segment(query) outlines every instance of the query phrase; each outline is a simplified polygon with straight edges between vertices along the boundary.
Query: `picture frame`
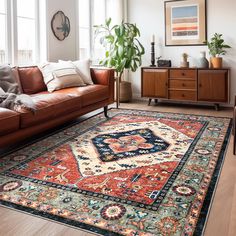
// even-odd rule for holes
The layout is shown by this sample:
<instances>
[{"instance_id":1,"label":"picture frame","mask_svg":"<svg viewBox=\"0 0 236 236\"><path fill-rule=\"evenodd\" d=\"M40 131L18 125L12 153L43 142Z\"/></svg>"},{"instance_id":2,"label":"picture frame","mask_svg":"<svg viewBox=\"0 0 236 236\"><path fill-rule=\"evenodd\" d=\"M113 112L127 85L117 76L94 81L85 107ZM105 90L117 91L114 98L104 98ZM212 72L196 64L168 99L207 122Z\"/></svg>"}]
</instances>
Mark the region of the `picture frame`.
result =
<instances>
[{"instance_id":1,"label":"picture frame","mask_svg":"<svg viewBox=\"0 0 236 236\"><path fill-rule=\"evenodd\" d=\"M206 21L207 23L206 6L206 0L174 0L170 1L165 1L165 46L195 46L206 45L207 35L207 26Z\"/></svg>"}]
</instances>

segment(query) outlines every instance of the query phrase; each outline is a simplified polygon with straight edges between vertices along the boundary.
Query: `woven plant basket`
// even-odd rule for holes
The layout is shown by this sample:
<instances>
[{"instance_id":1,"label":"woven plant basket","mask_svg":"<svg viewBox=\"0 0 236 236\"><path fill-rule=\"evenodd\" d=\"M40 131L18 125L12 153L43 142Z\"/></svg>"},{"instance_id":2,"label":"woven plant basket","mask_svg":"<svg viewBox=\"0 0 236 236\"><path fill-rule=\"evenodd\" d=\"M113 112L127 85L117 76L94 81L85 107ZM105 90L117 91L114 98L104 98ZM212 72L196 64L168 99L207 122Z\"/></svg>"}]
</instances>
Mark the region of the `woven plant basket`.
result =
<instances>
[{"instance_id":1,"label":"woven plant basket","mask_svg":"<svg viewBox=\"0 0 236 236\"><path fill-rule=\"evenodd\" d=\"M131 102L132 100L132 87L130 82L126 81L121 81L120 84L120 102ZM115 97L116 99L116 95L115 93Z\"/></svg>"}]
</instances>

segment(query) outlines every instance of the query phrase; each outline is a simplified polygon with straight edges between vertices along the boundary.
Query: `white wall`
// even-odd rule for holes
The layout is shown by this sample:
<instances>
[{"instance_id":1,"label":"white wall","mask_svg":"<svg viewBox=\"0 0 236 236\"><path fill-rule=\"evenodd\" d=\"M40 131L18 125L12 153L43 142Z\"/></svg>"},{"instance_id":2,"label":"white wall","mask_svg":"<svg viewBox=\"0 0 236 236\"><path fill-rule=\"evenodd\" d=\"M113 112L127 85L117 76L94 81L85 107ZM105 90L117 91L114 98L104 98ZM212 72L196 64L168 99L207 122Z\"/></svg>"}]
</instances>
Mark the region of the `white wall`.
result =
<instances>
[{"instance_id":1,"label":"white wall","mask_svg":"<svg viewBox=\"0 0 236 236\"><path fill-rule=\"evenodd\" d=\"M77 20L76 15L76 0L47 0L46 3L46 12L47 10L46 16L47 38L47 60L50 61L57 61L58 59L67 60L75 60L76 58L76 24ZM65 15L69 18L70 22L70 26L71 28L69 36L62 41L59 41L54 35L51 29L51 20L53 16L57 11L63 11Z\"/></svg>"},{"instance_id":2,"label":"white wall","mask_svg":"<svg viewBox=\"0 0 236 236\"><path fill-rule=\"evenodd\" d=\"M141 41L147 51L143 59L143 66L148 66L150 63L150 39L152 34L156 34L156 57L160 55L165 59L171 59L173 66L178 66L181 59L181 55L184 51L190 55L189 62L190 60L190 66L197 66L197 61L200 51L208 51L207 46L195 46L165 47L164 9L164 0L128 0L128 21L131 23L136 23L141 32ZM236 75L236 29L235 25L236 19L236 0L207 0L207 26L208 38L210 38L215 32L222 33L227 44L231 45L232 49L229 50L227 55L224 56L224 66L231 67L231 104L233 104L234 96L236 93L236 83L235 79ZM135 73L130 73L130 78L133 84L134 95L140 97L141 89L141 75L140 69ZM209 55L207 55L208 59Z\"/></svg>"}]
</instances>

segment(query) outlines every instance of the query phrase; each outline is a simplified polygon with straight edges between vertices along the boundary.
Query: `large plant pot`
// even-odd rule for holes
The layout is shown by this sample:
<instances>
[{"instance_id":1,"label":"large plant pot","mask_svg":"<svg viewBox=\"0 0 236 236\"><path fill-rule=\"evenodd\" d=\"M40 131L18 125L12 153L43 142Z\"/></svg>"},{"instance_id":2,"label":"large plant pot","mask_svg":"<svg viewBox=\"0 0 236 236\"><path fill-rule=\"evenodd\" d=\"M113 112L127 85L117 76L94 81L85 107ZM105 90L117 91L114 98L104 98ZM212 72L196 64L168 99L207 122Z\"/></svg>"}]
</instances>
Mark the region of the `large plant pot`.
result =
<instances>
[{"instance_id":1,"label":"large plant pot","mask_svg":"<svg viewBox=\"0 0 236 236\"><path fill-rule=\"evenodd\" d=\"M121 81L120 84L120 102L130 102L132 99L132 87L130 82L126 81Z\"/></svg>"},{"instance_id":2,"label":"large plant pot","mask_svg":"<svg viewBox=\"0 0 236 236\"><path fill-rule=\"evenodd\" d=\"M222 68L222 66L223 62L222 57L212 57L210 60L211 64L211 68Z\"/></svg>"},{"instance_id":3,"label":"large plant pot","mask_svg":"<svg viewBox=\"0 0 236 236\"><path fill-rule=\"evenodd\" d=\"M120 84L120 94L119 101L122 102L130 102L132 99L132 86L130 82L126 81L121 81ZM115 90L115 99L116 97L116 88ZM115 85L116 87L116 84Z\"/></svg>"}]
</instances>

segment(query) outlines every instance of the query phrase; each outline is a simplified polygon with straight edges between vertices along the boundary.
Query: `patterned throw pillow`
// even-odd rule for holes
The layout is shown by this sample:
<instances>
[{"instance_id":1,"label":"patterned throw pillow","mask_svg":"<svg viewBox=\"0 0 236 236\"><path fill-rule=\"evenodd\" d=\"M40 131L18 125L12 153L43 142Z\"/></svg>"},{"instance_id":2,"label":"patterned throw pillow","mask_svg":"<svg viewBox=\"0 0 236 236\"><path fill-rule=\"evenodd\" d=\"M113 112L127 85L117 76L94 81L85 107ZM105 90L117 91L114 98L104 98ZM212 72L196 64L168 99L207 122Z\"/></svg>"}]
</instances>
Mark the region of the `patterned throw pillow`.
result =
<instances>
[{"instance_id":1,"label":"patterned throw pillow","mask_svg":"<svg viewBox=\"0 0 236 236\"><path fill-rule=\"evenodd\" d=\"M91 77L90 68L90 60L88 59L84 59L86 60L69 61L65 61L59 60L59 62L69 62L73 64L76 68L77 69L77 73L80 75L83 80L85 84L89 85L94 84Z\"/></svg>"},{"instance_id":2,"label":"patterned throw pillow","mask_svg":"<svg viewBox=\"0 0 236 236\"><path fill-rule=\"evenodd\" d=\"M76 87L83 86L87 85L83 82L83 80L77 71L75 66L71 63L67 62L61 62L59 63L45 63L44 65L40 66L39 67L43 75L45 84L46 84L48 91L51 92L65 88L72 87Z\"/></svg>"}]
</instances>

